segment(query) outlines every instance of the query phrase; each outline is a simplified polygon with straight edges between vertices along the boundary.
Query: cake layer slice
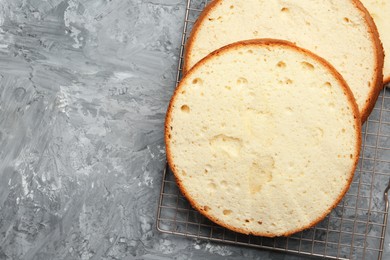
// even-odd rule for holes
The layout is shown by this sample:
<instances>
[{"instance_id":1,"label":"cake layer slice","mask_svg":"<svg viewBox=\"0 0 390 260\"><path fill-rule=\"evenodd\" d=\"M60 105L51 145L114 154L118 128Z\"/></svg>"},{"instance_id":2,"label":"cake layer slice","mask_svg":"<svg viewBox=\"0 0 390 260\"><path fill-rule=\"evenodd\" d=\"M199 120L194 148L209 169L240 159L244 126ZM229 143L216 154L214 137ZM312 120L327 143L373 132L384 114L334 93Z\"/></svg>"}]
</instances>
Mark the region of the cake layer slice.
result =
<instances>
[{"instance_id":1,"label":"cake layer slice","mask_svg":"<svg viewBox=\"0 0 390 260\"><path fill-rule=\"evenodd\" d=\"M278 40L264 39L238 42L215 51L198 63L186 74L177 87L169 105L165 125L165 138L168 162L182 192L196 209L216 223L237 232L271 237L288 235L313 226L325 217L339 202L349 187L359 158L361 123L358 108L352 93L343 78L327 61L308 51L300 48L291 43Z\"/></svg>"}]
</instances>

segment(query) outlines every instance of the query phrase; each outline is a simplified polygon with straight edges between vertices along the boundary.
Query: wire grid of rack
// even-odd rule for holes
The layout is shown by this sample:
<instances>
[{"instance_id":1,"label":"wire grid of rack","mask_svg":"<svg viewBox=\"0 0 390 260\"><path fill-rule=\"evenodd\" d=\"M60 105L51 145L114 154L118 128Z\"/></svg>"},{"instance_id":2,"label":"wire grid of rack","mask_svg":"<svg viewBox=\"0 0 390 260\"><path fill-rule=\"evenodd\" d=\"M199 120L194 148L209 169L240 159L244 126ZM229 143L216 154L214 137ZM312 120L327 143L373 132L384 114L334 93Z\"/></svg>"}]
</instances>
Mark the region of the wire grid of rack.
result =
<instances>
[{"instance_id":1,"label":"wire grid of rack","mask_svg":"<svg viewBox=\"0 0 390 260\"><path fill-rule=\"evenodd\" d=\"M157 229L162 232L189 237L246 246L311 256L315 256L332 259L382 259L388 213L388 198L390 171L390 90L385 88L381 93L374 109L362 129L362 147L359 163L349 191L341 202L323 221L314 227L289 237L269 238L244 235L236 233L214 224L191 207L189 203L177 187L173 174L167 164L165 168L161 190L157 216ZM177 84L181 77L184 49L186 40L197 17L209 1L205 0L187 0L177 77Z\"/></svg>"}]
</instances>

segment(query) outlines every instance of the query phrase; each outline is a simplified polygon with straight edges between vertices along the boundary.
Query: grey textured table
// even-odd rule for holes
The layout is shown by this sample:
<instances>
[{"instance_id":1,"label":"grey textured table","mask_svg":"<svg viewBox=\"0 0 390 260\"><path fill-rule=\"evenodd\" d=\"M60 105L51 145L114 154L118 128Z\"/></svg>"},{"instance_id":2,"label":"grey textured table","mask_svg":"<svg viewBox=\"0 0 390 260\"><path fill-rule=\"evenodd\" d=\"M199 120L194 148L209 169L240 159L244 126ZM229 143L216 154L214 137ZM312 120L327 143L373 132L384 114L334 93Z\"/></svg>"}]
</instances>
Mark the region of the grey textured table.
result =
<instances>
[{"instance_id":1,"label":"grey textured table","mask_svg":"<svg viewBox=\"0 0 390 260\"><path fill-rule=\"evenodd\" d=\"M1 0L0 6L0 259L233 259L302 259L293 256L242 247L219 244L161 234L155 228L156 210L165 158L163 139L163 125L166 108L174 87L185 5L183 0ZM390 259L390 246L387 241L384 259Z\"/></svg>"}]
</instances>

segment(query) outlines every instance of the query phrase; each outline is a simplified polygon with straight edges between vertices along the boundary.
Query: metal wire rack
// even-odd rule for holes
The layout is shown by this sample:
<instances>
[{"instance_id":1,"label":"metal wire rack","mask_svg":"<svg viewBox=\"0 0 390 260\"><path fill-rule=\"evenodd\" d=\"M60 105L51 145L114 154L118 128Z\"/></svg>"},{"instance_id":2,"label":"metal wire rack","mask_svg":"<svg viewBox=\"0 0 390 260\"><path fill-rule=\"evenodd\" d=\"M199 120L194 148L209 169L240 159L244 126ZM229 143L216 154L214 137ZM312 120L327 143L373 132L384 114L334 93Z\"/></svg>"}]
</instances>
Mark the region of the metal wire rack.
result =
<instances>
[{"instance_id":1,"label":"metal wire rack","mask_svg":"<svg viewBox=\"0 0 390 260\"><path fill-rule=\"evenodd\" d=\"M159 231L166 233L201 239L272 250L331 259L382 259L389 205L388 194L390 187L390 90L385 88L380 95L373 111L362 129L362 148L359 162L354 179L348 192L339 205L320 223L314 227L289 237L275 238L270 238L242 235L223 228L213 223L192 208L184 196L180 193L172 173L167 164L164 172L159 201L156 226ZM210 1L204 0L187 0L177 77L177 84L181 77L184 46L189 33L199 14Z\"/></svg>"}]
</instances>

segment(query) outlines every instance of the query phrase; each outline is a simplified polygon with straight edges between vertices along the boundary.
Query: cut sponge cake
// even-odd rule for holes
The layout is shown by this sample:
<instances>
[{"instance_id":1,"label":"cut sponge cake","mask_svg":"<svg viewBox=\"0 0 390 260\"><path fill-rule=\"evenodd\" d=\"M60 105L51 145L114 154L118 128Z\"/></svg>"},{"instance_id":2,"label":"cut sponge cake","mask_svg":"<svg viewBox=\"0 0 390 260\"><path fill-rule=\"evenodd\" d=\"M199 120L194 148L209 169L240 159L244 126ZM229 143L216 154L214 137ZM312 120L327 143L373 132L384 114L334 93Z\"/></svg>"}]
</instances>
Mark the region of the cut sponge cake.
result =
<instances>
[{"instance_id":1,"label":"cut sponge cake","mask_svg":"<svg viewBox=\"0 0 390 260\"><path fill-rule=\"evenodd\" d=\"M349 187L359 156L361 123L357 106L352 94L346 83L330 64L312 53L285 41L266 39L238 42L224 47L210 54L186 74L176 89L169 106L165 126L165 138L168 162L182 192L196 209L213 221L225 227L238 232L271 237L288 235L312 226L324 218L338 203Z\"/></svg>"},{"instance_id":2,"label":"cut sponge cake","mask_svg":"<svg viewBox=\"0 0 390 260\"><path fill-rule=\"evenodd\" d=\"M262 0L213 0L205 9L198 19L191 33L186 49L184 71L188 71L194 64L214 50L231 43L243 40L259 38L276 38L290 41L301 47L309 50L328 60L341 74L347 82L355 96L363 121L368 117L376 101L383 84L383 49L379 39L378 33L370 15L358 0L282 0L278 1Z\"/></svg>"},{"instance_id":3,"label":"cut sponge cake","mask_svg":"<svg viewBox=\"0 0 390 260\"><path fill-rule=\"evenodd\" d=\"M362 0L362 2L368 10L373 18L377 26L380 36L381 40L383 44L386 56L385 57L384 68L383 72L384 76L384 83L390 83L390 0Z\"/></svg>"}]
</instances>

